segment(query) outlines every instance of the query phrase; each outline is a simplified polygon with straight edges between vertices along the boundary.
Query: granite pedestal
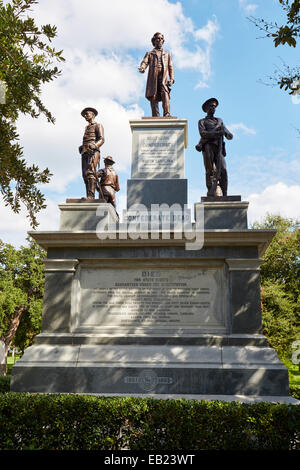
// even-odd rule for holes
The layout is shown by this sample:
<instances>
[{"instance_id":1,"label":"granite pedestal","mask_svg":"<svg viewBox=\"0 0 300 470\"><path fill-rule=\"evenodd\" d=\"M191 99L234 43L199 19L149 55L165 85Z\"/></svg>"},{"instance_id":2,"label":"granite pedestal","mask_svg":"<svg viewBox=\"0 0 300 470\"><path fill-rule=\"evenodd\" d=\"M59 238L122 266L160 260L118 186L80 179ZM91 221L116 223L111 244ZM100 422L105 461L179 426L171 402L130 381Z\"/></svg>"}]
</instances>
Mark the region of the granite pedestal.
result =
<instances>
[{"instance_id":1,"label":"granite pedestal","mask_svg":"<svg viewBox=\"0 0 300 470\"><path fill-rule=\"evenodd\" d=\"M11 386L12 391L47 393L79 393L165 397L177 397L248 401L265 400L293 403L298 402L289 396L288 372L262 333L259 270L263 255L274 234L275 230L249 230L247 224L248 201L241 201L240 195L218 198L205 198L195 205L195 223L175 230L172 225L168 233L159 227L154 234L145 224L141 233L134 236L126 229L128 222L119 225L114 209L110 204L69 201L59 206L61 215L59 231L35 231L29 233L47 252L45 263L45 290L42 325L42 331L13 368ZM133 204L142 204L149 210L153 204L184 207L187 200L187 183L184 177L184 151L187 141L187 120L167 119L146 119L130 122L133 135L132 176L128 183L128 209Z\"/></svg>"},{"instance_id":2,"label":"granite pedestal","mask_svg":"<svg viewBox=\"0 0 300 470\"><path fill-rule=\"evenodd\" d=\"M185 150L188 141L187 120L183 119L169 118L146 118L148 119L134 120L130 121L130 125L132 133L132 154L131 177L127 182L127 206L128 210L133 204L144 204L149 210L152 204L159 204L166 203L171 206L173 204L187 204L187 181L184 177L184 160Z\"/></svg>"},{"instance_id":3,"label":"granite pedestal","mask_svg":"<svg viewBox=\"0 0 300 470\"><path fill-rule=\"evenodd\" d=\"M289 395L288 372L262 334L259 289L259 267L264 250L274 235L273 230L223 229L210 229L205 231L204 247L200 250L185 250L185 235L179 240L170 235L170 239L138 239L122 238L100 240L95 230L84 230L78 221L80 229L30 233L37 242L48 251L45 266L45 292L42 331L13 368L11 386L13 391L105 394L146 396L223 398L293 402ZM77 207L68 210L68 219L74 211L74 221L78 220ZM63 215L61 225L65 223Z\"/></svg>"}]
</instances>

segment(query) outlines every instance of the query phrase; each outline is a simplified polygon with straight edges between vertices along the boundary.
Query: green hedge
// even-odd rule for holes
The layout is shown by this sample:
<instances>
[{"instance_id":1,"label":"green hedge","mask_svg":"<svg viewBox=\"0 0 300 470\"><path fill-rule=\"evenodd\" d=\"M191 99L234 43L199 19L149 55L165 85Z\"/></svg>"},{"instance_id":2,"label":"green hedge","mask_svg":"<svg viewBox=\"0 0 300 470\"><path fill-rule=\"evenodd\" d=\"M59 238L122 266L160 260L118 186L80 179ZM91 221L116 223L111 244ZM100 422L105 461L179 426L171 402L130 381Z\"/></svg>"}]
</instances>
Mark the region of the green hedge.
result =
<instances>
[{"instance_id":1,"label":"green hedge","mask_svg":"<svg viewBox=\"0 0 300 470\"><path fill-rule=\"evenodd\" d=\"M299 400L300 400L300 385L295 385L291 386L290 384L290 395Z\"/></svg>"},{"instance_id":2,"label":"green hedge","mask_svg":"<svg viewBox=\"0 0 300 470\"><path fill-rule=\"evenodd\" d=\"M0 450L42 449L47 450L117 450L121 449L138 450L253 450L257 449L280 450L300 449L300 407L296 405L273 404L264 402L252 404L231 403L216 401L202 401L178 399L174 400L160 400L148 398L122 397L103 397L80 395L40 395L9 392L0 395Z\"/></svg>"},{"instance_id":3,"label":"green hedge","mask_svg":"<svg viewBox=\"0 0 300 470\"><path fill-rule=\"evenodd\" d=\"M0 376L0 393L10 392L10 382L11 376L7 375L9 376Z\"/></svg>"}]
</instances>

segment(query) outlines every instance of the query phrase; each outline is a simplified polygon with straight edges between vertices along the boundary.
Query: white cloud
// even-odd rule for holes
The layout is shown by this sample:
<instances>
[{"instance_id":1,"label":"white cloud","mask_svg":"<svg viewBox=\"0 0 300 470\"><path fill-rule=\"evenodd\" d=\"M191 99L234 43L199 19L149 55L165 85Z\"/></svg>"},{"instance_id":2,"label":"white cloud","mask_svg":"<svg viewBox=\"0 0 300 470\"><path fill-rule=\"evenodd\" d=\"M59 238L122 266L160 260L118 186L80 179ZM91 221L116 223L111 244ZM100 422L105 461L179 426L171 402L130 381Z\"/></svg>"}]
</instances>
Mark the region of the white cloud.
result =
<instances>
[{"instance_id":1,"label":"white cloud","mask_svg":"<svg viewBox=\"0 0 300 470\"><path fill-rule=\"evenodd\" d=\"M56 123L53 127L43 117L35 121L27 116L19 118L19 130L25 158L31 163L36 163L41 168L49 167L53 176L47 188L62 193L66 190L67 185L80 178L80 159L78 150L86 123L80 115L80 111L86 106L93 106L100 112L96 120L103 124L105 133L105 143L102 148L102 154L112 154L118 163L118 170L128 171L130 166L131 138L128 120L132 118L139 119L143 114L143 110L137 105L138 100L144 93L146 77L138 72L138 65L145 52L151 48L151 37L158 29L164 33L166 41L166 48L172 51L176 69L189 68L198 71L201 77L198 86L206 87L210 72L210 53L219 27L216 18L208 20L206 25L197 29L192 20L184 15L181 3L170 3L166 0L152 0L150 9L148 0L132 0L128 2L117 0L110 2L90 0L89 4L78 0L44 0L35 7L31 13L39 24L51 23L57 26L58 35L54 42L54 47L63 49L66 62L61 65L63 72L59 78L43 87L42 99L47 108L55 115ZM137 48L141 51L137 61Z\"/></svg>"},{"instance_id":2,"label":"white cloud","mask_svg":"<svg viewBox=\"0 0 300 470\"><path fill-rule=\"evenodd\" d=\"M213 20L208 20L207 24L202 28L195 31L194 35L197 40L204 40L207 44L212 45L216 38L219 27L216 16L213 16Z\"/></svg>"},{"instance_id":3,"label":"white cloud","mask_svg":"<svg viewBox=\"0 0 300 470\"><path fill-rule=\"evenodd\" d=\"M239 0L239 5L243 10L245 14L250 15L254 14L258 6L257 4L249 3L248 4L248 0Z\"/></svg>"},{"instance_id":4,"label":"white cloud","mask_svg":"<svg viewBox=\"0 0 300 470\"><path fill-rule=\"evenodd\" d=\"M217 18L214 16L212 20L208 20L207 24L202 29L196 29L192 26L176 33L172 39L171 45L176 65L180 68L185 68L199 70L204 80L207 80L210 76L211 72L210 55L212 46L217 36L219 29ZM193 49L188 50L185 45L188 36L187 32L191 34L194 44ZM204 46L200 47L195 41L204 41ZM182 24L184 24L183 20Z\"/></svg>"},{"instance_id":5,"label":"white cloud","mask_svg":"<svg viewBox=\"0 0 300 470\"><path fill-rule=\"evenodd\" d=\"M50 124L44 119L35 120L22 116L19 121L18 127L21 138L21 143L24 148L24 155L29 163L37 162L41 169L48 167L53 175L47 189L56 191L61 193L65 191L68 184L80 177L81 173L81 166L78 148L81 143L86 122L79 112L86 106L93 106L100 112L95 121L100 122L104 128L105 142L101 149L101 156L111 154L118 163L118 170L127 172L130 167L131 145L131 135L128 119L137 119L143 115L143 111L136 104L123 106L109 96L95 94L94 100L88 89L85 93L85 97L79 94L73 94L72 88L48 85L45 89L43 95L45 104L52 110L56 119L55 125Z\"/></svg>"},{"instance_id":6,"label":"white cloud","mask_svg":"<svg viewBox=\"0 0 300 470\"><path fill-rule=\"evenodd\" d=\"M26 243L27 232L33 230L30 226L29 220L26 216L26 212L23 206L18 214L15 213L4 205L3 201L0 201L1 239L5 243L9 243L15 246L25 245ZM37 218L39 223L38 230L59 230L59 210L56 202L51 199L46 200L47 208L41 211L37 216Z\"/></svg>"},{"instance_id":7,"label":"white cloud","mask_svg":"<svg viewBox=\"0 0 300 470\"><path fill-rule=\"evenodd\" d=\"M152 48L151 39L156 30L162 32L165 37L165 48L171 50L177 69L187 68L197 70L207 79L210 73L210 54L212 45L216 39L219 26L215 15L201 28L197 28L191 18L184 16L181 2L171 3L167 0L136 0L131 0L127 3L123 0L113 0L109 2L94 0L90 0L88 5L80 0L44 0L35 10L37 21L41 24L50 22L56 24L58 32L57 44L65 50L72 50L77 47L86 53L100 54L113 51L119 55L126 53L131 49L141 50L140 61L144 52Z\"/></svg>"},{"instance_id":8,"label":"white cloud","mask_svg":"<svg viewBox=\"0 0 300 470\"><path fill-rule=\"evenodd\" d=\"M64 91L71 97L79 97L86 102L103 98L103 97L118 101L124 104L130 103L136 100L139 95L143 92L143 85L137 72L135 63L132 57L128 56L124 57L115 53L105 54L99 54L94 50L88 54L83 50L76 48L65 50L66 62L63 72L62 80L57 82Z\"/></svg>"},{"instance_id":9,"label":"white cloud","mask_svg":"<svg viewBox=\"0 0 300 470\"><path fill-rule=\"evenodd\" d=\"M243 134L247 134L254 135L256 134L256 130L252 128L250 128L244 124L242 123L232 123L227 126L230 131L234 134L239 133L237 132L242 131Z\"/></svg>"},{"instance_id":10,"label":"white cloud","mask_svg":"<svg viewBox=\"0 0 300 470\"><path fill-rule=\"evenodd\" d=\"M229 178L230 188L234 188L234 194L250 194L257 193L263 188L275 185L280 181L291 186L298 185L299 181L300 167L299 150L292 154L285 149L275 147L271 148L268 155L259 154L255 155L240 154L235 157L228 158L227 163L229 167Z\"/></svg>"},{"instance_id":11,"label":"white cloud","mask_svg":"<svg viewBox=\"0 0 300 470\"><path fill-rule=\"evenodd\" d=\"M209 88L209 84L208 86L207 82L203 81L199 81L195 86L194 89L196 90L200 88Z\"/></svg>"},{"instance_id":12,"label":"white cloud","mask_svg":"<svg viewBox=\"0 0 300 470\"><path fill-rule=\"evenodd\" d=\"M118 171L129 171L131 163L132 143L132 136L129 123L129 120L134 119L140 119L144 112L136 105L133 106L126 109L119 104L108 100L107 102L103 100L102 107L102 111L101 115L105 124L105 137L106 141L101 150L101 155L105 156L109 155L113 156L118 166Z\"/></svg>"},{"instance_id":13,"label":"white cloud","mask_svg":"<svg viewBox=\"0 0 300 470\"><path fill-rule=\"evenodd\" d=\"M249 221L251 224L255 221L262 221L262 220L268 212L272 214L278 214L284 217L295 218L300 218L300 209L299 205L300 195L300 185L293 185L289 186L281 182L268 186L260 193L254 193L249 195L247 199L249 202L249 207L248 211Z\"/></svg>"},{"instance_id":14,"label":"white cloud","mask_svg":"<svg viewBox=\"0 0 300 470\"><path fill-rule=\"evenodd\" d=\"M297 95L292 95L291 98L292 103L296 105L299 104L300 104L300 96L299 94Z\"/></svg>"}]
</instances>

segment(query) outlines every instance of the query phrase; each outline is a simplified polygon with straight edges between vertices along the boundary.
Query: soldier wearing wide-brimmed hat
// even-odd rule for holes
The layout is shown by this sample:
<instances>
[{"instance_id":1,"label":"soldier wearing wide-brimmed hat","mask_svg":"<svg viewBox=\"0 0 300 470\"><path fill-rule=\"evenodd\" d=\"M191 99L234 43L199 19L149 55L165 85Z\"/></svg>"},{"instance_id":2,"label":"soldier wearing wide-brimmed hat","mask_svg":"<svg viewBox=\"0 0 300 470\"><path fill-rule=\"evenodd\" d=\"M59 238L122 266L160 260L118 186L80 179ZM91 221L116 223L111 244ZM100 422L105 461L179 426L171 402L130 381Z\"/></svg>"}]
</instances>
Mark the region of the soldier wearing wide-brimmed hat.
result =
<instances>
[{"instance_id":1,"label":"soldier wearing wide-brimmed hat","mask_svg":"<svg viewBox=\"0 0 300 470\"><path fill-rule=\"evenodd\" d=\"M206 175L207 196L216 196L217 185L219 185L222 191L222 196L227 196L228 179L226 165L224 157L226 156L224 136L229 140L234 137L224 125L222 119L214 117L215 110L219 103L216 98L210 98L203 103L202 108L207 115L205 118L199 120L198 126L200 135L200 141L196 146L196 150L202 151Z\"/></svg>"},{"instance_id":2,"label":"soldier wearing wide-brimmed hat","mask_svg":"<svg viewBox=\"0 0 300 470\"><path fill-rule=\"evenodd\" d=\"M81 114L84 118L86 114L89 111L93 113L95 118L98 114L98 112L95 108L91 107L88 107L84 108L81 112Z\"/></svg>"},{"instance_id":3,"label":"soldier wearing wide-brimmed hat","mask_svg":"<svg viewBox=\"0 0 300 470\"><path fill-rule=\"evenodd\" d=\"M100 184L102 191L102 193L107 202L112 204L116 209L116 201L115 192L118 192L120 190L118 176L113 166L115 162L111 156L107 156L104 160L105 168L100 170L98 174L100 178Z\"/></svg>"},{"instance_id":4,"label":"soldier wearing wide-brimmed hat","mask_svg":"<svg viewBox=\"0 0 300 470\"><path fill-rule=\"evenodd\" d=\"M209 105L214 103L216 108L219 105L218 100L215 98L211 98L207 100L203 103L202 108L202 110L206 113L207 113L208 107Z\"/></svg>"},{"instance_id":5,"label":"soldier wearing wide-brimmed hat","mask_svg":"<svg viewBox=\"0 0 300 470\"><path fill-rule=\"evenodd\" d=\"M95 190L97 186L97 169L100 159L100 148L104 142L104 130L101 124L94 121L95 116L97 116L98 112L94 107L86 107L81 112L81 114L88 122L84 132L82 145L79 147L79 151L82 157L82 175L86 188L86 197L89 199L95 199Z\"/></svg>"}]
</instances>

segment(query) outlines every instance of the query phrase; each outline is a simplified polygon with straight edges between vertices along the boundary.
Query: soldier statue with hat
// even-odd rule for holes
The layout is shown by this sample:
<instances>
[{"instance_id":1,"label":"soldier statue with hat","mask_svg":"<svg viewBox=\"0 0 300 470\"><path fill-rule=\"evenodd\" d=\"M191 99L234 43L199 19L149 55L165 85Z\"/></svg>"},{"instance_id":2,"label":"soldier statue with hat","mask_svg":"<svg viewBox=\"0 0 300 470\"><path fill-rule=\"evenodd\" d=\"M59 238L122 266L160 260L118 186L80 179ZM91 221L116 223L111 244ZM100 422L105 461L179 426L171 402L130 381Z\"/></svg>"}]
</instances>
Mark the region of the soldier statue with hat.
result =
<instances>
[{"instance_id":1,"label":"soldier statue with hat","mask_svg":"<svg viewBox=\"0 0 300 470\"><path fill-rule=\"evenodd\" d=\"M98 175L100 179L100 187L104 198L107 202L112 204L116 210L116 201L115 192L118 192L120 188L119 185L118 175L113 167L113 165L115 162L111 156L107 156L104 160L105 168L99 171Z\"/></svg>"},{"instance_id":2,"label":"soldier statue with hat","mask_svg":"<svg viewBox=\"0 0 300 470\"><path fill-rule=\"evenodd\" d=\"M95 191L96 187L100 192L101 197L101 189L98 184L97 168L100 160L100 148L104 142L104 130L102 125L94 120L98 113L97 110L91 107L87 107L82 110L81 115L85 118L88 123L84 132L82 145L78 148L82 158L82 175L86 188L86 195L87 199L95 199Z\"/></svg>"},{"instance_id":3,"label":"soldier statue with hat","mask_svg":"<svg viewBox=\"0 0 300 470\"><path fill-rule=\"evenodd\" d=\"M197 151L202 151L206 175L207 196L217 196L217 187L220 186L223 196L227 196L227 192L228 180L225 159L226 154L225 147L224 136L230 140L234 137L224 125L222 119L214 117L215 110L219 103L216 98L209 98L202 106L203 111L207 114L205 118L199 120L198 125L199 132L201 137L199 142L196 146Z\"/></svg>"}]
</instances>

